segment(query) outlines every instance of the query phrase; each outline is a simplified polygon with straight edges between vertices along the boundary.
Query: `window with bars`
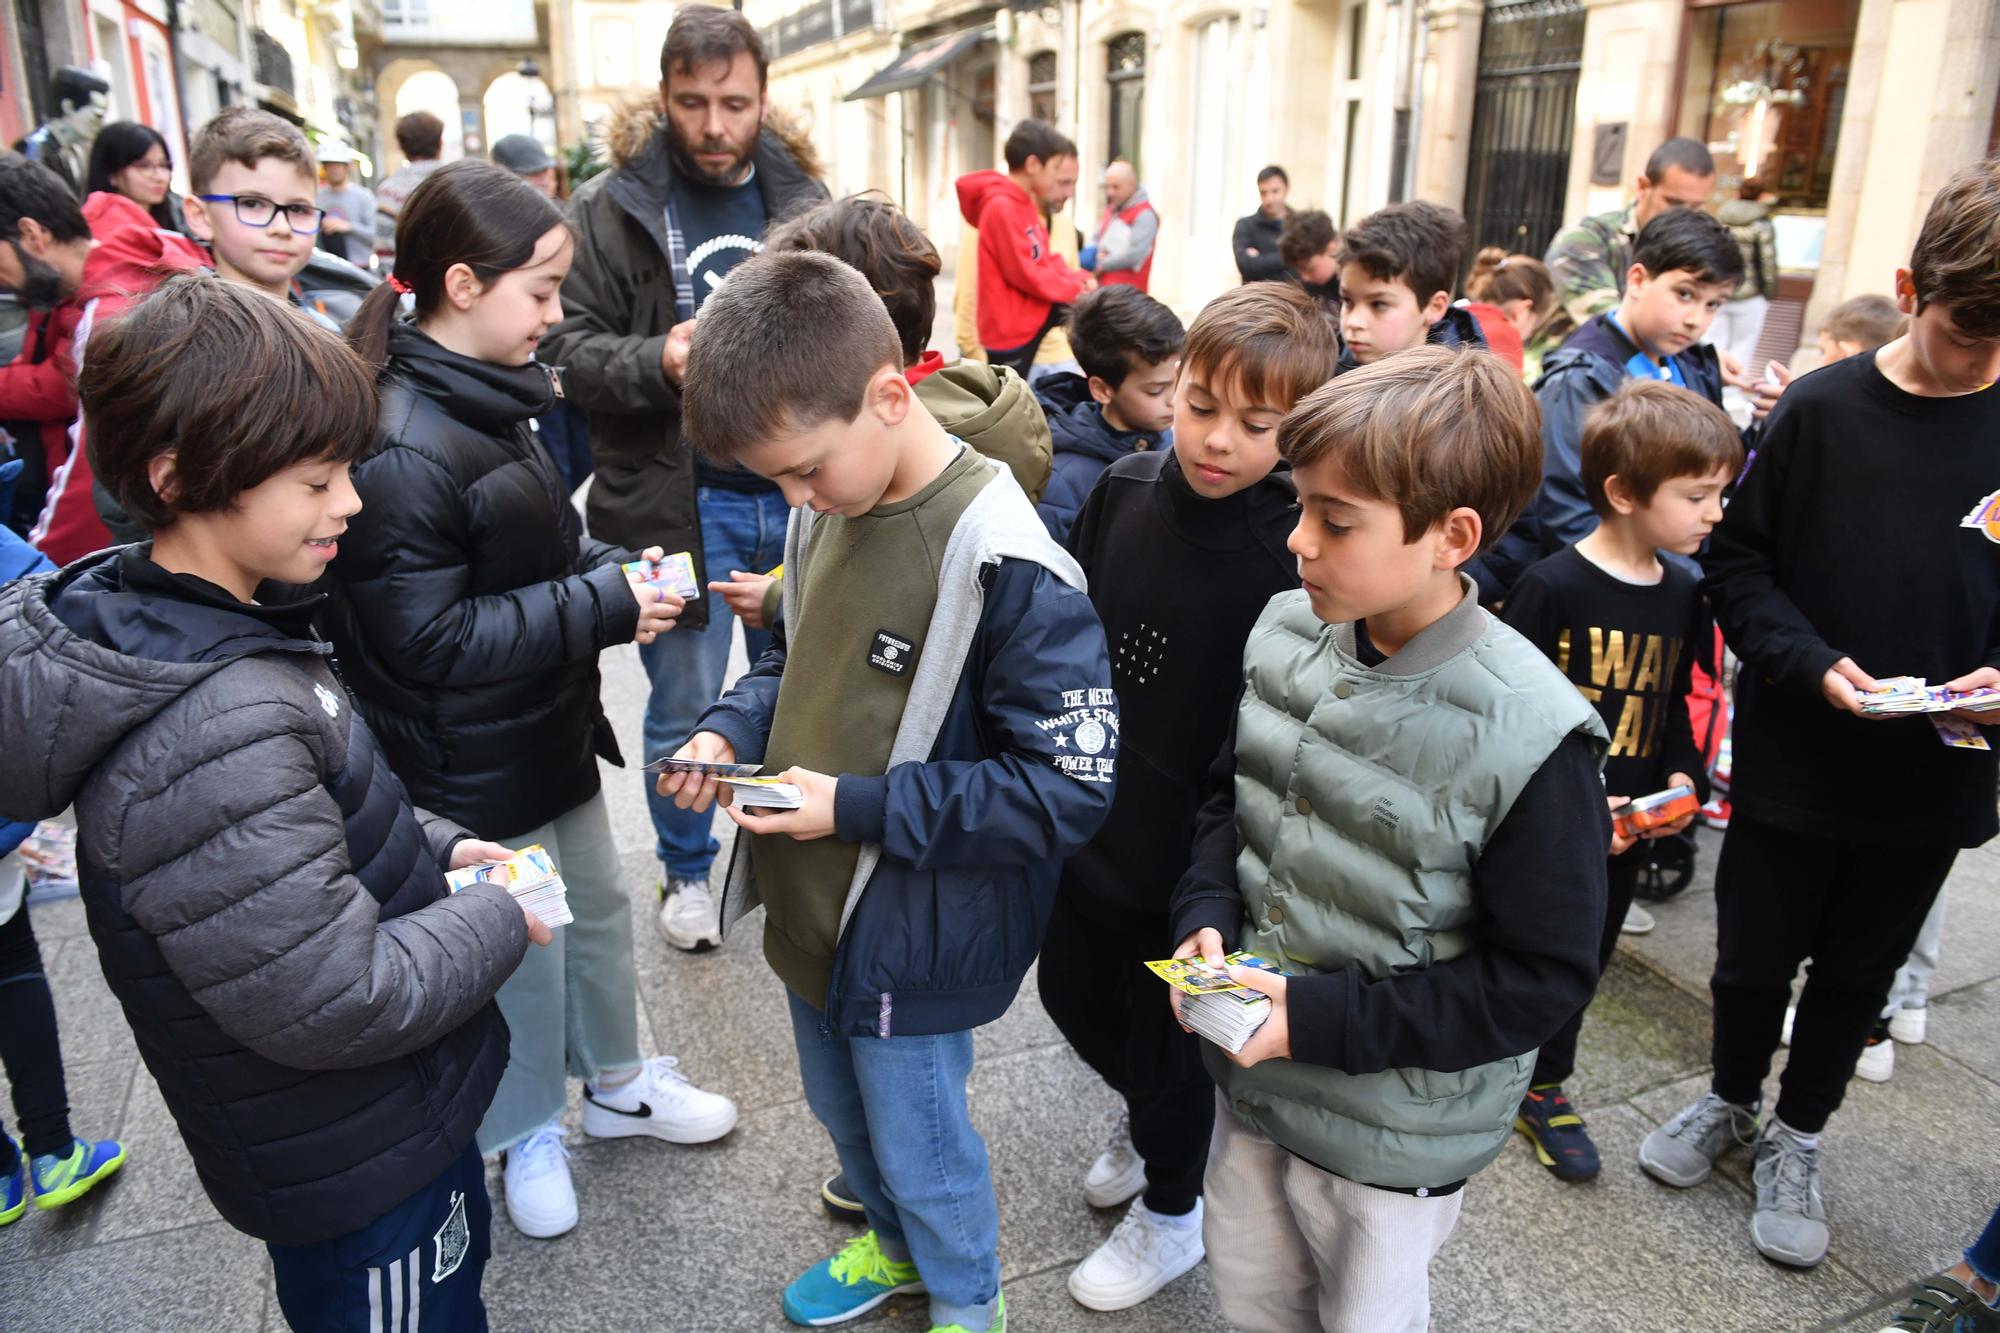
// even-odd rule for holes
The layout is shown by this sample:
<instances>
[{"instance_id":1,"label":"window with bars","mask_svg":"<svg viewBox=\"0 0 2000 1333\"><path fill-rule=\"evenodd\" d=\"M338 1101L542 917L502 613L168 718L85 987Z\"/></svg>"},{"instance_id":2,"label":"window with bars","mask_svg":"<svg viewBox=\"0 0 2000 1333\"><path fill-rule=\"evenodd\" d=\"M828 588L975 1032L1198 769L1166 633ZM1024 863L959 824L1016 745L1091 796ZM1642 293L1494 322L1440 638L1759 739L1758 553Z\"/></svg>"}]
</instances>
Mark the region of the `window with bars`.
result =
<instances>
[{"instance_id":1,"label":"window with bars","mask_svg":"<svg viewBox=\"0 0 2000 1333\"><path fill-rule=\"evenodd\" d=\"M1029 102L1029 116L1053 124L1057 119L1057 54L1053 51L1044 51L1029 56L1027 88Z\"/></svg>"},{"instance_id":2,"label":"window with bars","mask_svg":"<svg viewBox=\"0 0 2000 1333\"><path fill-rule=\"evenodd\" d=\"M1112 38L1107 45L1107 79L1109 87L1108 142L1107 160L1122 158L1130 162L1136 171L1142 170L1140 143L1142 122L1146 48L1145 33L1129 32Z\"/></svg>"}]
</instances>

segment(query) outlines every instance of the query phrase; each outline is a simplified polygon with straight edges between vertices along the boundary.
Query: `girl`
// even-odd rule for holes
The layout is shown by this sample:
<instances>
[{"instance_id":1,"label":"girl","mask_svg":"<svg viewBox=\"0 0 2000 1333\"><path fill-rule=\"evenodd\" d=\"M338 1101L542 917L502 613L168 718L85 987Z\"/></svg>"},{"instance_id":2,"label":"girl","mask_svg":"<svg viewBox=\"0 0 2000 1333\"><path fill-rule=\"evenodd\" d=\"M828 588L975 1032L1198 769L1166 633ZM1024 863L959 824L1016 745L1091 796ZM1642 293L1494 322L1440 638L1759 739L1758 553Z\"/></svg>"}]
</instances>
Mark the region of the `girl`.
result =
<instances>
[{"instance_id":1,"label":"girl","mask_svg":"<svg viewBox=\"0 0 2000 1333\"><path fill-rule=\"evenodd\" d=\"M180 199L171 189L172 158L166 140L157 130L140 122L113 122L103 127L93 145L88 165L86 194L109 190L133 200L146 210L161 228L186 234Z\"/></svg>"},{"instance_id":2,"label":"girl","mask_svg":"<svg viewBox=\"0 0 2000 1333\"><path fill-rule=\"evenodd\" d=\"M1496 307L1518 334L1523 345L1523 375L1531 387L1539 377L1542 356L1557 345L1568 332L1567 317L1559 306L1550 272L1540 260L1521 254L1509 254L1497 245L1479 250L1465 288L1470 301Z\"/></svg>"},{"instance_id":3,"label":"girl","mask_svg":"<svg viewBox=\"0 0 2000 1333\"><path fill-rule=\"evenodd\" d=\"M630 910L599 779L598 757L622 763L599 701L598 652L616 642L648 642L673 628L681 601L621 570L631 553L579 535L579 519L528 422L550 411L562 393L557 373L534 360L539 340L563 317L558 291L572 260L572 237L556 204L502 168L470 159L438 169L411 193L398 222L393 271L356 312L349 334L379 373L382 401L376 441L353 475L363 503L335 559L335 639L353 691L418 804L483 830L508 830L505 846L545 845L566 881L574 921L512 977L497 998L513 1034L512 1059L478 1137L483 1152L504 1151L506 1212L526 1236L553 1237L575 1226L578 1212L562 1136L566 1070L586 1078L583 1130L594 1137L646 1134L680 1143L708 1142L733 1128L737 1110L727 1098L692 1087L669 1057L640 1060ZM414 322L397 317L402 295L414 297Z\"/></svg>"}]
</instances>

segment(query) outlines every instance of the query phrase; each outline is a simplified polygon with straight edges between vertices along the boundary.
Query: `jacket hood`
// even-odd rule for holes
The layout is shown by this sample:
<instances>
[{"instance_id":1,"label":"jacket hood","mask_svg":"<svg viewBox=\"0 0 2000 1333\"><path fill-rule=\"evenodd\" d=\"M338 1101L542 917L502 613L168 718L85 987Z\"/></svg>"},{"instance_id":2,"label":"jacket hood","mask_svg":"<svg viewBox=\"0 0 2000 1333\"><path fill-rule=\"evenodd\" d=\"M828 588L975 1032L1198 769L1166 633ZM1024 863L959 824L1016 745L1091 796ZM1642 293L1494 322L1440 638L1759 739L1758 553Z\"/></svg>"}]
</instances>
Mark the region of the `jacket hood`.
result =
<instances>
[{"instance_id":1,"label":"jacket hood","mask_svg":"<svg viewBox=\"0 0 2000 1333\"><path fill-rule=\"evenodd\" d=\"M1101 406L1090 396L1087 377L1070 371L1046 376L1036 383L1035 392L1047 417L1055 448L1061 452L1079 453L1109 464L1133 452L1139 442L1151 444L1161 437L1151 432L1128 432L1116 430L1105 420Z\"/></svg>"},{"instance_id":2,"label":"jacket hood","mask_svg":"<svg viewBox=\"0 0 2000 1333\"><path fill-rule=\"evenodd\" d=\"M151 289L163 273L207 267L209 257L189 239L163 230L145 209L122 195L107 191L91 194L82 209L96 245L91 250L75 300L80 304L103 297L136 295Z\"/></svg>"},{"instance_id":3,"label":"jacket hood","mask_svg":"<svg viewBox=\"0 0 2000 1333\"><path fill-rule=\"evenodd\" d=\"M10 757L0 768L0 808L9 818L46 819L70 805L90 772L125 737L212 674L242 657L268 652L328 653L328 647L311 638L309 616L321 597L271 587L292 597L267 606L245 606L201 581L162 570L147 558L150 547L144 544L97 553L56 572L32 576L0 589L0 749Z\"/></svg>"},{"instance_id":4,"label":"jacket hood","mask_svg":"<svg viewBox=\"0 0 2000 1333\"><path fill-rule=\"evenodd\" d=\"M400 381L439 405L449 416L490 435L552 410L558 398L556 370L534 361L522 366L505 366L470 358L448 350L408 321L399 321L390 328L386 377Z\"/></svg>"},{"instance_id":5,"label":"jacket hood","mask_svg":"<svg viewBox=\"0 0 2000 1333\"><path fill-rule=\"evenodd\" d=\"M970 225L976 227L985 210L995 198L1011 196L1033 207L1033 202L1022 188L1002 171L988 169L967 174L958 178L955 185L963 219Z\"/></svg>"},{"instance_id":6,"label":"jacket hood","mask_svg":"<svg viewBox=\"0 0 2000 1333\"><path fill-rule=\"evenodd\" d=\"M923 396L926 405L947 431L980 451L983 440L999 435L1030 436L1047 431L1034 394L1020 376L1007 369L978 362L961 360L924 377L930 387Z\"/></svg>"},{"instance_id":7,"label":"jacket hood","mask_svg":"<svg viewBox=\"0 0 2000 1333\"><path fill-rule=\"evenodd\" d=\"M623 170L656 153L665 161L661 113L652 93L632 100L616 115L605 141L612 167ZM767 108L761 131L758 158L761 171L765 154L774 150L784 153L802 174L818 180L825 172L805 126L795 115L773 104Z\"/></svg>"}]
</instances>

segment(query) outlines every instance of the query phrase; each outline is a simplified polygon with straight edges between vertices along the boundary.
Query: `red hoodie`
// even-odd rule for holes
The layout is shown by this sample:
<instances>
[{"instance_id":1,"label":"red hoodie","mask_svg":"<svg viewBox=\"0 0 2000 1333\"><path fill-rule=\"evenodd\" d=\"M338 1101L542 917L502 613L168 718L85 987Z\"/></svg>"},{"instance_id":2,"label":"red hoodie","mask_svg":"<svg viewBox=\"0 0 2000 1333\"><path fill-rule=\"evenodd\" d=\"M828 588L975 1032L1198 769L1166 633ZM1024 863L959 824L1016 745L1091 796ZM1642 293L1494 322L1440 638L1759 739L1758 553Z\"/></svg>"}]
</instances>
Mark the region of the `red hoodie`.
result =
<instances>
[{"instance_id":1,"label":"red hoodie","mask_svg":"<svg viewBox=\"0 0 2000 1333\"><path fill-rule=\"evenodd\" d=\"M140 205L122 195L101 191L88 197L83 210L96 244L88 256L79 289L50 313L51 331L62 337L45 364L60 362L70 377L81 363L91 327L119 313L154 288L171 272L206 267L208 257L190 240L162 229ZM52 473L43 512L29 539L58 567L112 544L113 539L96 510L93 498L93 475L84 441L84 424L78 416L65 455L52 451L49 460L63 459ZM66 401L75 403L73 377Z\"/></svg>"},{"instance_id":2,"label":"red hoodie","mask_svg":"<svg viewBox=\"0 0 2000 1333\"><path fill-rule=\"evenodd\" d=\"M1010 351L1024 346L1044 329L1052 306L1071 303L1084 291L1085 275L1054 252L1038 206L1021 186L999 170L986 170L962 176L955 182L963 217L979 232L977 324L981 346L993 351Z\"/></svg>"}]
</instances>

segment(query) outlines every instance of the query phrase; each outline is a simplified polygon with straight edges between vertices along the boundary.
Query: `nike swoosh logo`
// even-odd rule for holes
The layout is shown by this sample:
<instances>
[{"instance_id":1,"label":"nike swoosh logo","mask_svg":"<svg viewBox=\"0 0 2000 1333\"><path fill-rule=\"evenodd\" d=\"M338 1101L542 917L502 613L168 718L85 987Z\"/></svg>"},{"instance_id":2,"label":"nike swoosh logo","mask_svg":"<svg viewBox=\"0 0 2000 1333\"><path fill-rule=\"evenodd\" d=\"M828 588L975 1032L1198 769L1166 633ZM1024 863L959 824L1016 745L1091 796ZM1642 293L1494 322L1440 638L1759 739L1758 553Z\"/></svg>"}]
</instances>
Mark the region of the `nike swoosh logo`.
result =
<instances>
[{"instance_id":1,"label":"nike swoosh logo","mask_svg":"<svg viewBox=\"0 0 2000 1333\"><path fill-rule=\"evenodd\" d=\"M652 1114L650 1105L642 1101L635 1110L627 1110L613 1106L591 1097L590 1102L601 1109L636 1118L650 1118Z\"/></svg>"}]
</instances>

